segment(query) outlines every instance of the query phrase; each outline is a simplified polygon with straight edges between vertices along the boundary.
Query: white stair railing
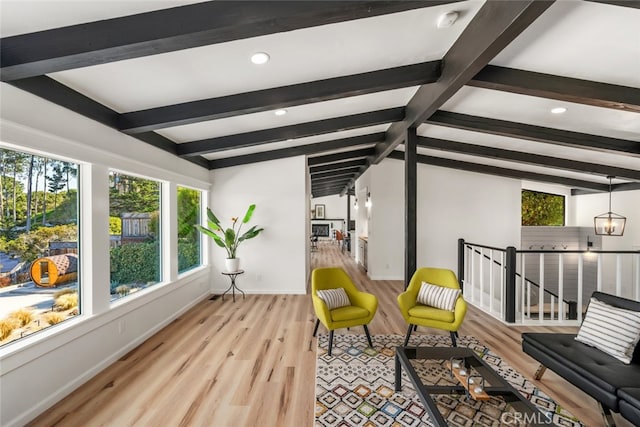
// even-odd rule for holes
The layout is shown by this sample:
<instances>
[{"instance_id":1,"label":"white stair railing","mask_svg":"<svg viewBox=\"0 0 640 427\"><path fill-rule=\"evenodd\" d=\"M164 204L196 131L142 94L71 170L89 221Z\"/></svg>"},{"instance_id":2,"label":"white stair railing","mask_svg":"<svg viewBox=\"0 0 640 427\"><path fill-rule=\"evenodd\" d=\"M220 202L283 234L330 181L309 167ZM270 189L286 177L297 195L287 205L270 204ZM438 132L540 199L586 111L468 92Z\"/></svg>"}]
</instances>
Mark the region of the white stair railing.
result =
<instances>
[{"instance_id":1,"label":"white stair railing","mask_svg":"<svg viewBox=\"0 0 640 427\"><path fill-rule=\"evenodd\" d=\"M459 239L459 275L467 301L488 313L508 323L523 324L527 323L557 325L575 325L580 324L591 293L596 290L640 301L640 251L523 250L505 249L467 242ZM510 272L509 265L516 265ZM513 262L508 261L510 256L514 257Z\"/></svg>"}]
</instances>

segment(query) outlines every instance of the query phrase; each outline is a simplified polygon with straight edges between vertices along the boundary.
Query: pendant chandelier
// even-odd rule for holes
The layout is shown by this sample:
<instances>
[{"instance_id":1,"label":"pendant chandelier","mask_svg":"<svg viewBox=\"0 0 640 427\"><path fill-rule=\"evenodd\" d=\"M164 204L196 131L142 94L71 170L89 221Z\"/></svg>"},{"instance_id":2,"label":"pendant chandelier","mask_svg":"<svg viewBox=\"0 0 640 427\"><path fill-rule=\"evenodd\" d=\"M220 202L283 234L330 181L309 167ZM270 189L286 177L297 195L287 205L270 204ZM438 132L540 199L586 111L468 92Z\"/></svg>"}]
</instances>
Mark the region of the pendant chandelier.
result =
<instances>
[{"instance_id":1,"label":"pendant chandelier","mask_svg":"<svg viewBox=\"0 0 640 427\"><path fill-rule=\"evenodd\" d=\"M613 176L608 176L609 182L609 211L594 217L594 226L596 235L621 236L623 235L626 222L626 217L617 214L611 211L611 196L612 192L611 188Z\"/></svg>"}]
</instances>

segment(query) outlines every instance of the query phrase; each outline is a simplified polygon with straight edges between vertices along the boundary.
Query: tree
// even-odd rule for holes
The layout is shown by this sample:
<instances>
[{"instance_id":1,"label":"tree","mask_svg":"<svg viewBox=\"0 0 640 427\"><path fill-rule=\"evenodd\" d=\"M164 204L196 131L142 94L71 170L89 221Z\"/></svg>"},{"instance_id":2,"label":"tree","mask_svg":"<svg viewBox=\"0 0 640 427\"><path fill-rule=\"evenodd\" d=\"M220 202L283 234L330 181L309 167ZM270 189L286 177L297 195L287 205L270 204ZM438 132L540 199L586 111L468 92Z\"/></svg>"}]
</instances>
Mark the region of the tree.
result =
<instances>
[{"instance_id":1,"label":"tree","mask_svg":"<svg viewBox=\"0 0 640 427\"><path fill-rule=\"evenodd\" d=\"M35 160L35 156L31 155L28 169L27 178L27 195L26 218L26 231L29 232L31 228L31 223L32 191L32 179Z\"/></svg>"},{"instance_id":2,"label":"tree","mask_svg":"<svg viewBox=\"0 0 640 427\"><path fill-rule=\"evenodd\" d=\"M64 172L66 176L66 181L67 193L71 192L70 191L70 178L71 176L76 177L78 173L78 170L77 165L69 162L62 162L62 172Z\"/></svg>"},{"instance_id":3,"label":"tree","mask_svg":"<svg viewBox=\"0 0 640 427\"><path fill-rule=\"evenodd\" d=\"M14 225L17 221L17 215L18 209L17 202L18 198L17 187L18 189L17 181L18 175L24 171L24 166L27 156L26 154L14 151L11 151L10 154L12 160L13 176L13 219Z\"/></svg>"},{"instance_id":4,"label":"tree","mask_svg":"<svg viewBox=\"0 0 640 427\"><path fill-rule=\"evenodd\" d=\"M46 223L46 201L47 177L47 172L48 158L44 158L43 171L44 183L44 187L42 203L42 224L45 225Z\"/></svg>"},{"instance_id":5,"label":"tree","mask_svg":"<svg viewBox=\"0 0 640 427\"><path fill-rule=\"evenodd\" d=\"M110 193L110 216L120 217L122 213L131 212L154 212L159 210L159 198L160 182L145 179L112 173L110 177L111 184Z\"/></svg>"},{"instance_id":6,"label":"tree","mask_svg":"<svg viewBox=\"0 0 640 427\"><path fill-rule=\"evenodd\" d=\"M54 194L54 211L57 206L57 195L60 190L64 189L66 184L61 163L55 163L53 167L53 174L48 177L49 181L48 187L49 191Z\"/></svg>"}]
</instances>

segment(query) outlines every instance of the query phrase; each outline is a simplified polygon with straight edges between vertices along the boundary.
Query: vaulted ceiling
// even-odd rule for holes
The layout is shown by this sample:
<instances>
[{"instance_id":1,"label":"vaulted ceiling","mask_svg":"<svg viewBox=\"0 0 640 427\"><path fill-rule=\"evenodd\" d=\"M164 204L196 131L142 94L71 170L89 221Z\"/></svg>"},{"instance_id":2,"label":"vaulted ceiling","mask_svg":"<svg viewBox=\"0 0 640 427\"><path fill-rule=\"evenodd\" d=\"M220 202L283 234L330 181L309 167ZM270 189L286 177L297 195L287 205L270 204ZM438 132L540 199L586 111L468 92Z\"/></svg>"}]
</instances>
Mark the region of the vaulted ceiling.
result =
<instances>
[{"instance_id":1,"label":"vaulted ceiling","mask_svg":"<svg viewBox=\"0 0 640 427\"><path fill-rule=\"evenodd\" d=\"M640 1L383 1L251 2L135 1L1 1L0 80L74 111L201 166L216 169L306 154L314 197L346 193L365 170L386 158L404 160L403 144L408 130L417 128L419 163L569 186L577 191L607 191L608 175L616 176L614 189L640 189ZM457 19L450 27L437 28L438 19L447 12L457 12ZM256 52L266 52L271 59L260 66L249 60ZM553 114L552 108L566 108L565 113Z\"/></svg>"}]
</instances>

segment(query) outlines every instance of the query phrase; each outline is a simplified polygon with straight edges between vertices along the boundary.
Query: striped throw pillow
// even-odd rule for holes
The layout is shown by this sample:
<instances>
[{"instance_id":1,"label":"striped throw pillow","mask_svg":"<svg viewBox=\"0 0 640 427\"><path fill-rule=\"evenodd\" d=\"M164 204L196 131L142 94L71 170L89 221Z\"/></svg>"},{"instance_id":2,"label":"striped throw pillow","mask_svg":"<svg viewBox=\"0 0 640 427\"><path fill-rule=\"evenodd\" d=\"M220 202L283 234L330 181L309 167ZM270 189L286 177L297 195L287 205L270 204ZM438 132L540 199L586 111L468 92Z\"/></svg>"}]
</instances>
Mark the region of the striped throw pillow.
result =
<instances>
[{"instance_id":1,"label":"striped throw pillow","mask_svg":"<svg viewBox=\"0 0 640 427\"><path fill-rule=\"evenodd\" d=\"M422 282L420 290L417 299L419 303L437 308L443 310L454 311L457 299L461 292L459 289L448 288L446 287L434 285L426 282Z\"/></svg>"},{"instance_id":2,"label":"striped throw pillow","mask_svg":"<svg viewBox=\"0 0 640 427\"><path fill-rule=\"evenodd\" d=\"M330 311L331 310L341 307L351 305L349 298L344 288L334 288L336 289L318 290L317 293L318 297L324 301Z\"/></svg>"},{"instance_id":3,"label":"striped throw pillow","mask_svg":"<svg viewBox=\"0 0 640 427\"><path fill-rule=\"evenodd\" d=\"M575 339L587 345L592 346L610 355L627 364L631 362L635 347L640 338L640 312L614 307L596 299L591 298L584 320Z\"/></svg>"}]
</instances>

